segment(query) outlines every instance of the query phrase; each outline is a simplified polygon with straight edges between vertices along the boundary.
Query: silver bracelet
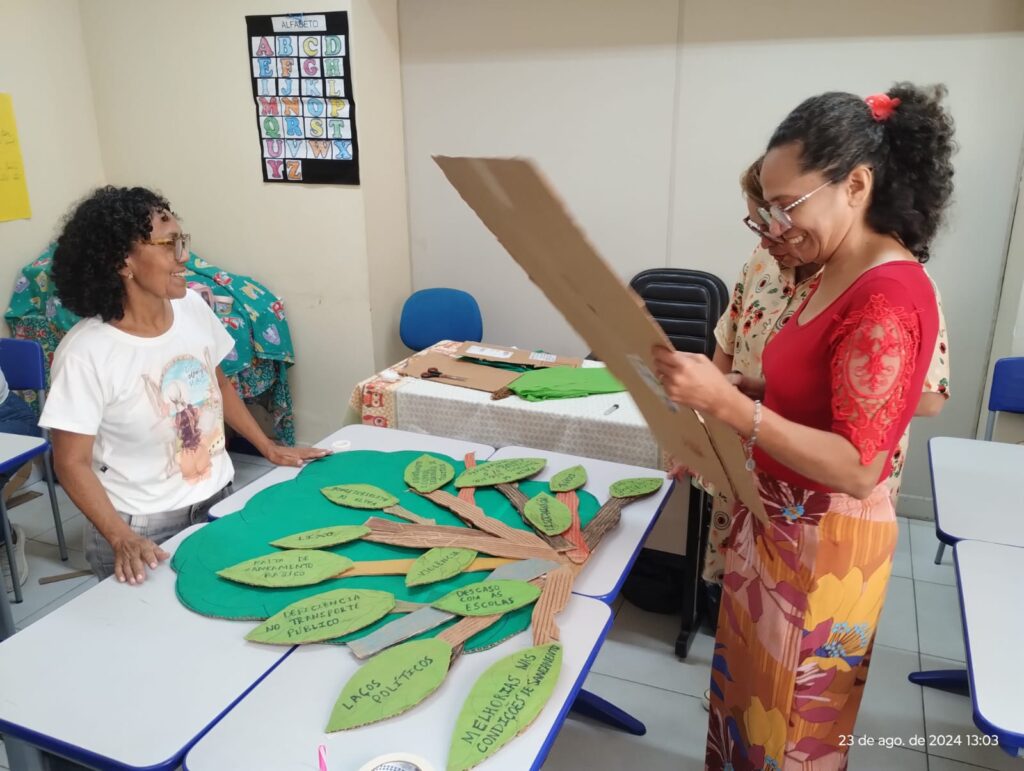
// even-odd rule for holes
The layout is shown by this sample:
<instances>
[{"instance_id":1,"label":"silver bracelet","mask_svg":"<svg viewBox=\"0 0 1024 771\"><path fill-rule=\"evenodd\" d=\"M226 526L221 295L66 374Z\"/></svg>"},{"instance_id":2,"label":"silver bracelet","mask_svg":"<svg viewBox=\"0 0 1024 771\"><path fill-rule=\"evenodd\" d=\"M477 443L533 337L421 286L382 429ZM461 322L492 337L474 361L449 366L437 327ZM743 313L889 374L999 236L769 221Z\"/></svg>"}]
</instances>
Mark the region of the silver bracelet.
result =
<instances>
[{"instance_id":1,"label":"silver bracelet","mask_svg":"<svg viewBox=\"0 0 1024 771\"><path fill-rule=\"evenodd\" d=\"M750 472L754 472L756 465L753 456L753 452L756 445L761 422L762 406L761 401L755 399L754 404L753 430L749 439L744 443L744 447L747 458L745 465L746 470Z\"/></svg>"}]
</instances>

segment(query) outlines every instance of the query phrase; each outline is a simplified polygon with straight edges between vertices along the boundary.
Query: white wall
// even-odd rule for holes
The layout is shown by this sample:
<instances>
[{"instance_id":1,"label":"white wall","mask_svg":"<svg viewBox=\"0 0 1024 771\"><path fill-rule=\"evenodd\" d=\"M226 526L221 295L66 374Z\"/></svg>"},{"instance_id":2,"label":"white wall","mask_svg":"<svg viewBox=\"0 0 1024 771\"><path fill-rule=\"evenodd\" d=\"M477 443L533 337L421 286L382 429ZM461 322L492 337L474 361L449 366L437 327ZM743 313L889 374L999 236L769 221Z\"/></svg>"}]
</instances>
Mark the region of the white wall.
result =
<instances>
[{"instance_id":1,"label":"white wall","mask_svg":"<svg viewBox=\"0 0 1024 771\"><path fill-rule=\"evenodd\" d=\"M310 11L307 3L292 0L182 0L172 3L126 0L90 0L82 3L83 25L95 94L100 143L108 179L113 184L153 186L165 193L193 235L193 249L210 262L258 278L284 298L298 363L290 371L299 440L314 441L341 425L351 386L385 364L374 355L388 356L397 298L407 296L409 283L401 131L401 87L397 72L397 28L393 1L355 0L334 4L338 10L349 10L354 94L358 112L363 187L266 184L262 181L260 151L249 81L250 68L244 15ZM381 310L376 324L371 314L372 302ZM386 276L369 264L386 267Z\"/></svg>"},{"instance_id":2,"label":"white wall","mask_svg":"<svg viewBox=\"0 0 1024 771\"><path fill-rule=\"evenodd\" d=\"M1002 0L964 4L951 0L893 3L870 0L849 7L797 0L783 4L705 0L498 3L467 0L402 1L399 5L414 289L447 284L473 291L482 304L486 339L580 354L583 344L464 205L429 160L431 154L521 155L536 158L605 259L625 278L644 268L670 265L709 269L730 283L753 245L743 226L738 174L762 149L776 123L804 97L832 88L872 94L901 79L947 83L961 149L956 158L956 203L928 268L943 292L951 340L954 396L941 417L917 425L900 509L921 516L930 511L924 443L930 434L974 435L1017 183L1017 166L1024 129L1024 93L1018 83L1024 67L1024 3Z\"/></svg>"},{"instance_id":3,"label":"white wall","mask_svg":"<svg viewBox=\"0 0 1024 771\"><path fill-rule=\"evenodd\" d=\"M598 248L624 275L664 263L669 212L676 45L677 0L649 0L639 3L602 0L529 0L513 3L443 0L428 2L400 2L401 47L414 289L447 285L472 292L482 304L485 338L491 343L542 346L567 354L587 353L583 343L494 240L433 164L431 154L514 156L535 158Z\"/></svg>"},{"instance_id":4,"label":"white wall","mask_svg":"<svg viewBox=\"0 0 1024 771\"><path fill-rule=\"evenodd\" d=\"M35 259L56 235L58 220L74 202L92 188L104 182L92 93L80 25L77 0L3 0L0 5L5 32L0 50L0 92L11 93L23 157L32 213L31 219L0 223L0 299L5 309L20 269Z\"/></svg>"}]
</instances>

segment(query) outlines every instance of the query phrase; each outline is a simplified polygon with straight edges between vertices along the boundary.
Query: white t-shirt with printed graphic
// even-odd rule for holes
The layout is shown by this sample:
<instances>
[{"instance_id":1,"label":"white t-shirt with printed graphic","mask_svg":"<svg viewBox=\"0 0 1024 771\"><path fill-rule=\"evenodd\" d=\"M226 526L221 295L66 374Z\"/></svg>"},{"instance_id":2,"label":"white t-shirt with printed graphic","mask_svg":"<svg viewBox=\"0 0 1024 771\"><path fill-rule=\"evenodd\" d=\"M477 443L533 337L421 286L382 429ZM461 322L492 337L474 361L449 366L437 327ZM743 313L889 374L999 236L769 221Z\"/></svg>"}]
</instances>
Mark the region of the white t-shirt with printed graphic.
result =
<instances>
[{"instance_id":1,"label":"white t-shirt with printed graphic","mask_svg":"<svg viewBox=\"0 0 1024 771\"><path fill-rule=\"evenodd\" d=\"M83 319L68 332L55 351L48 398L39 425L94 437L93 468L118 512L134 515L156 514L201 502L225 486L233 477L233 466L226 451L222 399L215 368L234 347L233 340L201 297L189 289L183 299L171 301L174 317L170 330L155 338L132 336L96 318Z\"/></svg>"}]
</instances>

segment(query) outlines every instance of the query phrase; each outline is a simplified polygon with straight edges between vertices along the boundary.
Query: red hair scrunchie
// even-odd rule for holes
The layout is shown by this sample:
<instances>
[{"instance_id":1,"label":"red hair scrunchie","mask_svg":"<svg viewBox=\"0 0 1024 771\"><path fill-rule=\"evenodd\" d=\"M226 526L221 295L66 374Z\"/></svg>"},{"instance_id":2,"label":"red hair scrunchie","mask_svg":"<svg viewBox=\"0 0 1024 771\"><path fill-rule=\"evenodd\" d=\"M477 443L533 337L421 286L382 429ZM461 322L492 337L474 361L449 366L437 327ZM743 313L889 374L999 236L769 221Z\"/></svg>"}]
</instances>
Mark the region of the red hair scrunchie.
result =
<instances>
[{"instance_id":1,"label":"red hair scrunchie","mask_svg":"<svg viewBox=\"0 0 1024 771\"><path fill-rule=\"evenodd\" d=\"M901 100L897 97L893 98L884 93L879 93L865 98L865 101L871 111L873 117L876 122L883 122L888 120L896 108L901 104Z\"/></svg>"}]
</instances>

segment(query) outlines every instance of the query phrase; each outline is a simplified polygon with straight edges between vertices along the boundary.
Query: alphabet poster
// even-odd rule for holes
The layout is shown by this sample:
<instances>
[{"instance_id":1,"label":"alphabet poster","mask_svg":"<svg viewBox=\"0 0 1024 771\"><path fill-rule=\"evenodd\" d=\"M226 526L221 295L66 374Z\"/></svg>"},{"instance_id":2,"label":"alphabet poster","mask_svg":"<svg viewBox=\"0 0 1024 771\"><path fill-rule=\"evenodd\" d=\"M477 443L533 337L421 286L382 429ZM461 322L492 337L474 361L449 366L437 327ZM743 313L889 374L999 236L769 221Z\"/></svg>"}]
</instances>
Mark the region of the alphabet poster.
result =
<instances>
[{"instance_id":1,"label":"alphabet poster","mask_svg":"<svg viewBox=\"0 0 1024 771\"><path fill-rule=\"evenodd\" d=\"M320 13L246 17L252 78L252 90L256 106L263 178L268 182L358 185L360 180L350 58L347 12Z\"/></svg>"}]
</instances>

